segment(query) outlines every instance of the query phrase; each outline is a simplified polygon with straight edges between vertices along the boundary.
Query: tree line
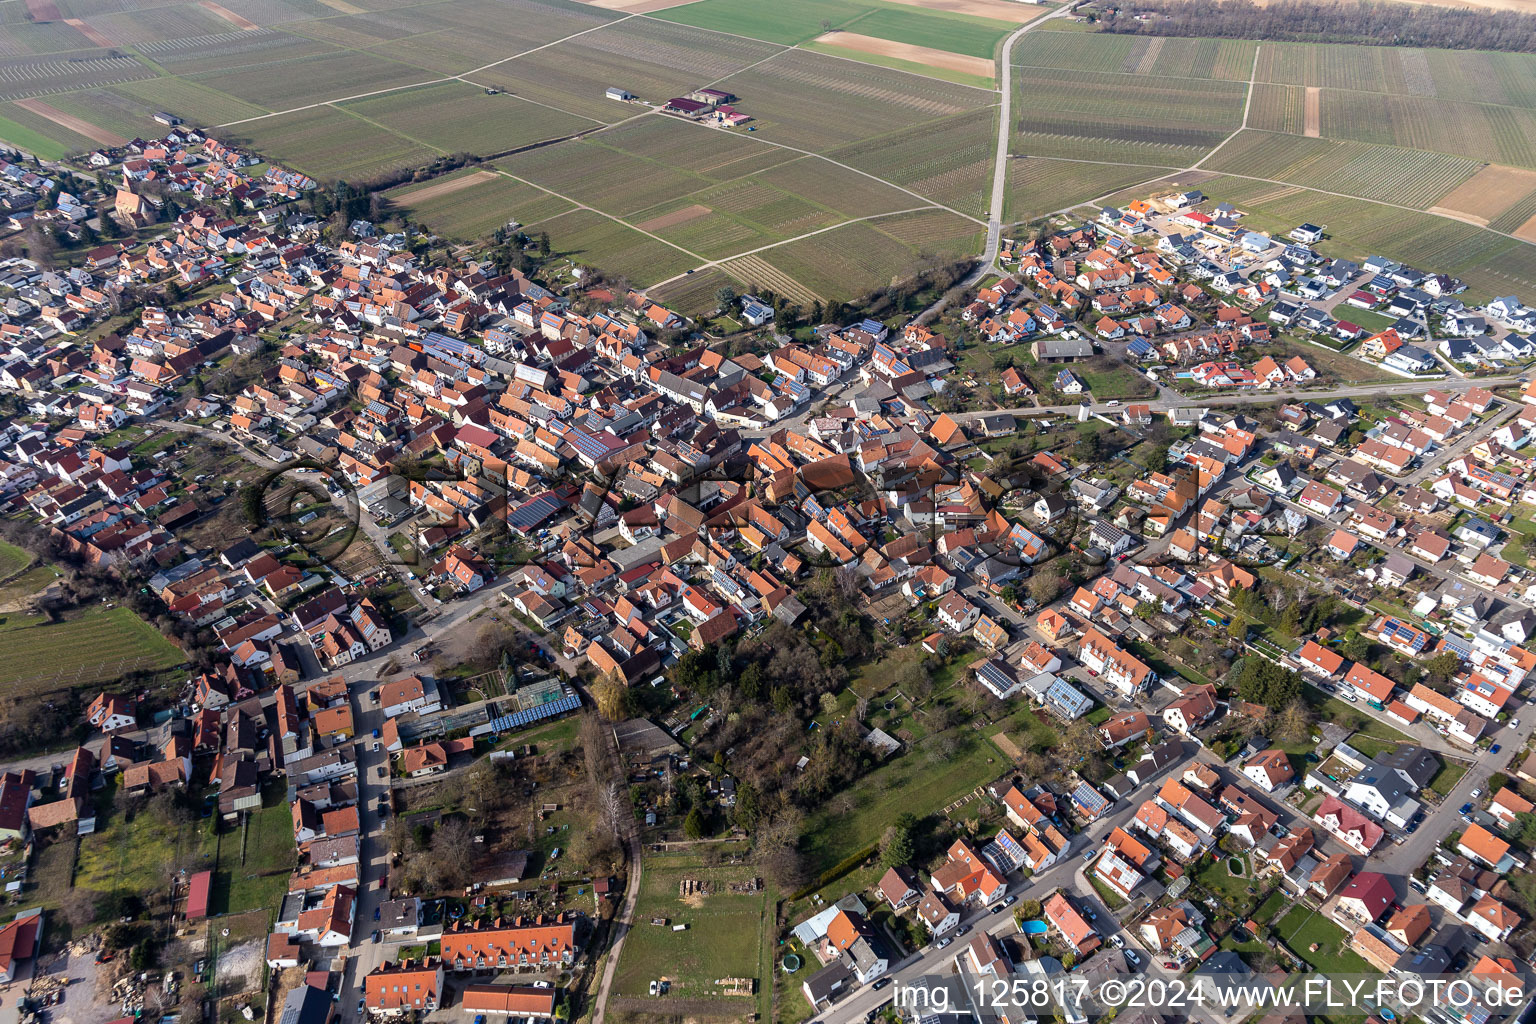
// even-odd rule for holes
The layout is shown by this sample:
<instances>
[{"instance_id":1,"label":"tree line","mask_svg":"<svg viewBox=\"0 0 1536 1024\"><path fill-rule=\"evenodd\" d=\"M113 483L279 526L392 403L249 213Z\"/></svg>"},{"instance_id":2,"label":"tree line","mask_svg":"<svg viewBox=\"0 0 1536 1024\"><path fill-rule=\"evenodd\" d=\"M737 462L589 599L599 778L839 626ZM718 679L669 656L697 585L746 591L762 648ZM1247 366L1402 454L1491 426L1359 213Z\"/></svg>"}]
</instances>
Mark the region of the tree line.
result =
<instances>
[{"instance_id":1,"label":"tree line","mask_svg":"<svg viewBox=\"0 0 1536 1024\"><path fill-rule=\"evenodd\" d=\"M1264 5L1248 0L1143 0L1131 8L1110 7L1093 15L1104 32L1161 36L1238 38L1283 41L1536 52L1536 15L1478 8L1454 8L1376 0L1334 2L1323 0L1282 0Z\"/></svg>"}]
</instances>

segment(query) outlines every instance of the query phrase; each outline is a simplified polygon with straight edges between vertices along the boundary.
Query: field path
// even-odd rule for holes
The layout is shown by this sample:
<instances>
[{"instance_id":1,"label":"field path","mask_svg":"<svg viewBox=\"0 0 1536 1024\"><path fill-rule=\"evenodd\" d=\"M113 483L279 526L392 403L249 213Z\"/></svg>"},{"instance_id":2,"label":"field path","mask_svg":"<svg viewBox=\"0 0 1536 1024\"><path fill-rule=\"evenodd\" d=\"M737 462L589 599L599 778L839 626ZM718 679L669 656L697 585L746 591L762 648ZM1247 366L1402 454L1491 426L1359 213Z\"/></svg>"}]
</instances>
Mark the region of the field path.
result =
<instances>
[{"instance_id":1,"label":"field path","mask_svg":"<svg viewBox=\"0 0 1536 1024\"><path fill-rule=\"evenodd\" d=\"M1311 138L1320 137L1321 103L1321 87L1307 86L1305 93L1305 113L1304 136Z\"/></svg>"},{"instance_id":2,"label":"field path","mask_svg":"<svg viewBox=\"0 0 1536 1024\"><path fill-rule=\"evenodd\" d=\"M69 114L41 100L35 99L16 100L16 105L41 116L56 124L104 146L115 147L124 145L129 140L74 115Z\"/></svg>"}]
</instances>

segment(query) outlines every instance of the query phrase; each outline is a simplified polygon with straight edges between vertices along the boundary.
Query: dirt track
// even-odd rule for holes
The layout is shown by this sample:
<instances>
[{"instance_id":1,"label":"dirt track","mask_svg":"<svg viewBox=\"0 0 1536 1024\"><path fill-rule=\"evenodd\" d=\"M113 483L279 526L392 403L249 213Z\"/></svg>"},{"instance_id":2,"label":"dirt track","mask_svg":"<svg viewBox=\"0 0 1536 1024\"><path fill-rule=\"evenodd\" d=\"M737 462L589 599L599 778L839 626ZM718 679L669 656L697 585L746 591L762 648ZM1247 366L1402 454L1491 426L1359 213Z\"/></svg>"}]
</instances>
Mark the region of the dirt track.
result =
<instances>
[{"instance_id":1,"label":"dirt track","mask_svg":"<svg viewBox=\"0 0 1536 1024\"><path fill-rule=\"evenodd\" d=\"M124 145L128 140L121 136L106 130L83 119L60 110L43 101L36 99L17 100L16 105L39 115L58 125L87 138L103 146L114 147Z\"/></svg>"},{"instance_id":2,"label":"dirt track","mask_svg":"<svg viewBox=\"0 0 1536 1024\"><path fill-rule=\"evenodd\" d=\"M407 203L419 203L443 197L484 182L493 180L498 176L492 171L477 171L472 173L437 182L415 191L404 194L398 198Z\"/></svg>"},{"instance_id":3,"label":"dirt track","mask_svg":"<svg viewBox=\"0 0 1536 1024\"><path fill-rule=\"evenodd\" d=\"M843 31L832 31L819 36L815 42L856 52L889 57L933 67L991 78L995 76L995 64L991 59L975 57Z\"/></svg>"}]
</instances>

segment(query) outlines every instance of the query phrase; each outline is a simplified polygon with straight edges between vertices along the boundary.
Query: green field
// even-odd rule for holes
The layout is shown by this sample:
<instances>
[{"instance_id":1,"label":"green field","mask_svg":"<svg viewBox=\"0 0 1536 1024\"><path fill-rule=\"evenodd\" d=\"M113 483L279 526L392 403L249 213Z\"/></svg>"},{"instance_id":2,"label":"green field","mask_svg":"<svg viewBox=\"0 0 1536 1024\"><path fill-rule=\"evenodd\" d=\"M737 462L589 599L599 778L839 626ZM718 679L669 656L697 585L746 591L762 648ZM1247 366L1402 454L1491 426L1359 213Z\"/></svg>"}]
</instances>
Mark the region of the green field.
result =
<instances>
[{"instance_id":1,"label":"green field","mask_svg":"<svg viewBox=\"0 0 1536 1024\"><path fill-rule=\"evenodd\" d=\"M1364 959L1348 948L1348 938L1342 929L1316 911L1304 906L1297 906L1275 924L1275 933L1292 951L1305 960L1317 971L1332 974L1370 974L1376 972ZM1315 943L1320 947L1315 953L1309 947Z\"/></svg>"},{"instance_id":2,"label":"green field","mask_svg":"<svg viewBox=\"0 0 1536 1024\"><path fill-rule=\"evenodd\" d=\"M1064 209L1109 193L1132 183L1147 180L1157 174L1157 170L1144 165L1100 164L1030 157L1009 160L1007 203L1005 220L1016 223L1029 221L1060 209Z\"/></svg>"},{"instance_id":3,"label":"green field","mask_svg":"<svg viewBox=\"0 0 1536 1024\"><path fill-rule=\"evenodd\" d=\"M758 137L821 153L898 131L908 131L995 103L998 97L991 92L914 76L868 64L831 58L796 48L728 78L719 85L743 98L739 105L756 119Z\"/></svg>"},{"instance_id":4,"label":"green field","mask_svg":"<svg viewBox=\"0 0 1536 1024\"><path fill-rule=\"evenodd\" d=\"M1008 760L988 741L977 734L961 735L962 751L949 761L942 771L926 770L914 762L913 753L891 760L857 781L850 789L856 808L847 815L836 815L824 809L811 816L802 848L814 861L818 870L825 870L878 840L897 813L910 812L920 816L939 812L947 804L1000 774Z\"/></svg>"},{"instance_id":5,"label":"green field","mask_svg":"<svg viewBox=\"0 0 1536 1024\"><path fill-rule=\"evenodd\" d=\"M1246 82L1252 69L1256 43L1240 40L1191 39L1085 33L1081 34L1031 33L1022 38L1012 52L1012 63L1019 66L1170 77L1213 79Z\"/></svg>"},{"instance_id":6,"label":"green field","mask_svg":"<svg viewBox=\"0 0 1536 1024\"><path fill-rule=\"evenodd\" d=\"M0 116L0 139L47 160L59 160L69 154L91 149L93 142L13 104L6 104L0 108L6 116Z\"/></svg>"},{"instance_id":7,"label":"green field","mask_svg":"<svg viewBox=\"0 0 1536 1024\"><path fill-rule=\"evenodd\" d=\"M770 965L763 962L763 931L772 926L766 892L732 893L728 885L752 880L755 871L749 867L707 867L694 855L647 856L635 913L635 924L627 935L615 979L616 991L620 996L647 997L650 982L664 977L670 981L669 999L719 999L722 1010L734 1004L750 1011L750 997L724 996L718 978L757 978L759 988L767 984ZM707 896L680 898L680 884L686 880L707 881L722 889ZM673 931L672 925L686 925L686 931ZM666 925L651 923L664 918Z\"/></svg>"},{"instance_id":8,"label":"green field","mask_svg":"<svg viewBox=\"0 0 1536 1024\"><path fill-rule=\"evenodd\" d=\"M130 671L150 671L168 668L185 661L182 652L127 608L94 608L54 624L44 616L15 613L0 615L0 643L7 654L0 666L0 687L17 697L113 680Z\"/></svg>"},{"instance_id":9,"label":"green field","mask_svg":"<svg viewBox=\"0 0 1536 1024\"><path fill-rule=\"evenodd\" d=\"M829 30L841 30L978 57L993 57L1000 42L1017 25L1009 22L867 0L776 0L770 5L751 0L703 0L656 13L655 18L790 45L807 43Z\"/></svg>"},{"instance_id":10,"label":"green field","mask_svg":"<svg viewBox=\"0 0 1536 1024\"><path fill-rule=\"evenodd\" d=\"M970 56L993 58L999 44L1016 26L1012 23L943 12L935 12L908 6L881 6L839 28L861 34Z\"/></svg>"},{"instance_id":11,"label":"green field","mask_svg":"<svg viewBox=\"0 0 1536 1024\"><path fill-rule=\"evenodd\" d=\"M0 542L0 581L6 580L19 573L31 563L32 557L28 552L21 548L5 542Z\"/></svg>"},{"instance_id":12,"label":"green field","mask_svg":"<svg viewBox=\"0 0 1536 1024\"><path fill-rule=\"evenodd\" d=\"M700 262L685 252L592 211L579 209L549 219L539 225L551 235L555 251L578 262L599 267L612 274L626 276L634 286L643 287L682 272Z\"/></svg>"},{"instance_id":13,"label":"green field","mask_svg":"<svg viewBox=\"0 0 1536 1024\"><path fill-rule=\"evenodd\" d=\"M800 45L800 49L840 58L854 60L890 69L983 89L993 89L995 78L920 63L880 54L874 54L832 44L812 41Z\"/></svg>"}]
</instances>

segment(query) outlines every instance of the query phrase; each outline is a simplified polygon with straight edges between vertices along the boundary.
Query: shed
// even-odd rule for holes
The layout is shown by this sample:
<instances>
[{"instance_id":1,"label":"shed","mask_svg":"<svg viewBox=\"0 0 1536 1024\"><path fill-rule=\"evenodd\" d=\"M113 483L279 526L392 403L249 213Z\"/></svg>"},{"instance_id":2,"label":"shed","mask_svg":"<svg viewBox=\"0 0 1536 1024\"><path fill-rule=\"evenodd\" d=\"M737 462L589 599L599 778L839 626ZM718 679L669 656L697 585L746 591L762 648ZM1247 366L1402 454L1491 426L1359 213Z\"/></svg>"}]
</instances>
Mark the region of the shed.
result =
<instances>
[{"instance_id":1,"label":"shed","mask_svg":"<svg viewBox=\"0 0 1536 1024\"><path fill-rule=\"evenodd\" d=\"M187 902L186 916L188 920L201 920L208 916L211 881L211 871L206 870L196 873L191 877Z\"/></svg>"}]
</instances>

